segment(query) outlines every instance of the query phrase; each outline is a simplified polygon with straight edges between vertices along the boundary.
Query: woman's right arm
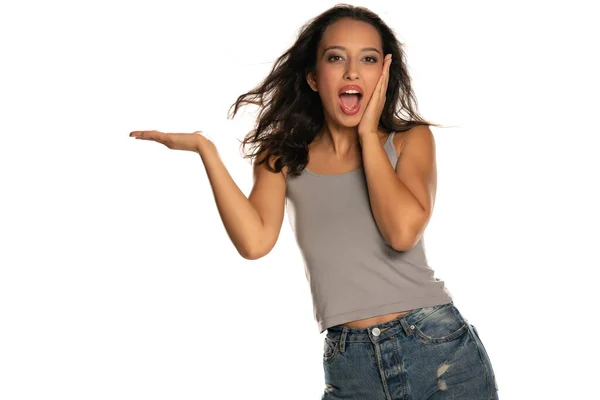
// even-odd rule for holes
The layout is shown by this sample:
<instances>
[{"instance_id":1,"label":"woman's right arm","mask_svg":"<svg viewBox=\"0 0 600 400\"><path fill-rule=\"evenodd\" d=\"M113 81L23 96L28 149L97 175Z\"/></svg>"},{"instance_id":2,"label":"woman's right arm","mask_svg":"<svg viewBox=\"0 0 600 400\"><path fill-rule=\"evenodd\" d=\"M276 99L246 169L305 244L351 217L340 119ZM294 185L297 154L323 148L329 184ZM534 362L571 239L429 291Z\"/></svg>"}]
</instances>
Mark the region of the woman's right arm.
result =
<instances>
[{"instance_id":1,"label":"woman's right arm","mask_svg":"<svg viewBox=\"0 0 600 400\"><path fill-rule=\"evenodd\" d=\"M232 242L241 256L246 259L255 260L268 254L274 246L279 236L284 216L285 196L286 187L285 180L286 168L280 173L274 173L267 170L264 164L253 167L254 183L250 194L247 198L233 180L222 161L215 146L209 139L202 137L198 146L198 151L208 176L219 213L225 228ZM259 157L265 156L263 152Z\"/></svg>"}]
</instances>

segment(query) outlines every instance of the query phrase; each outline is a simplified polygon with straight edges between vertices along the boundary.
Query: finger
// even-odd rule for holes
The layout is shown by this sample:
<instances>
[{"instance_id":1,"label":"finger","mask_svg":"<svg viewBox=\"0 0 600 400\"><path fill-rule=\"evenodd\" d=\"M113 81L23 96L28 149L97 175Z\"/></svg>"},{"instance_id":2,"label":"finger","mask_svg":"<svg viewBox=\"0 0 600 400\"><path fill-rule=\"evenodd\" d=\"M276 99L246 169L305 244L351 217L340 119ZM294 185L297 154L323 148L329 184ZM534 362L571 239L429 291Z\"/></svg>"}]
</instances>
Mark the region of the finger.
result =
<instances>
[{"instance_id":1,"label":"finger","mask_svg":"<svg viewBox=\"0 0 600 400\"><path fill-rule=\"evenodd\" d=\"M154 133L161 133L161 132L154 130L151 130L147 131L134 131L130 132L130 136L146 136L151 135Z\"/></svg>"},{"instance_id":2,"label":"finger","mask_svg":"<svg viewBox=\"0 0 600 400\"><path fill-rule=\"evenodd\" d=\"M150 131L133 131L130 133L130 137L134 137L147 138L151 136L148 132Z\"/></svg>"},{"instance_id":3,"label":"finger","mask_svg":"<svg viewBox=\"0 0 600 400\"><path fill-rule=\"evenodd\" d=\"M138 140L147 140L158 141L155 137L151 137L148 135L141 135L139 136L135 136L135 139Z\"/></svg>"},{"instance_id":4,"label":"finger","mask_svg":"<svg viewBox=\"0 0 600 400\"><path fill-rule=\"evenodd\" d=\"M383 91L383 87L385 79L385 67L382 71L382 73L380 76L375 90L376 94L380 96L382 91Z\"/></svg>"},{"instance_id":5,"label":"finger","mask_svg":"<svg viewBox=\"0 0 600 400\"><path fill-rule=\"evenodd\" d=\"M386 80L385 65L384 68L380 77L377 87L377 92L380 100L385 96L386 88Z\"/></svg>"},{"instance_id":6,"label":"finger","mask_svg":"<svg viewBox=\"0 0 600 400\"><path fill-rule=\"evenodd\" d=\"M387 93L387 89L389 82L390 84L390 68L392 64L392 58L390 54L390 60L388 66L387 72L385 74L385 89Z\"/></svg>"},{"instance_id":7,"label":"finger","mask_svg":"<svg viewBox=\"0 0 600 400\"><path fill-rule=\"evenodd\" d=\"M387 64L385 68L384 69L384 76L385 74L384 81L382 90L384 97L387 92L387 90L389 82L389 72L392 60L391 54L389 54L389 58L387 60Z\"/></svg>"},{"instance_id":8,"label":"finger","mask_svg":"<svg viewBox=\"0 0 600 400\"><path fill-rule=\"evenodd\" d=\"M390 56L387 67L386 71L386 75L389 76L389 72L391 67L392 61L392 57L390 53Z\"/></svg>"},{"instance_id":9,"label":"finger","mask_svg":"<svg viewBox=\"0 0 600 400\"><path fill-rule=\"evenodd\" d=\"M132 131L130 134L130 136L138 136L147 134L147 132L153 132L151 131Z\"/></svg>"},{"instance_id":10,"label":"finger","mask_svg":"<svg viewBox=\"0 0 600 400\"><path fill-rule=\"evenodd\" d=\"M161 142L162 142L165 133L164 133L154 130L150 131L134 131L130 133L130 137L136 137L136 139L155 140Z\"/></svg>"},{"instance_id":11,"label":"finger","mask_svg":"<svg viewBox=\"0 0 600 400\"><path fill-rule=\"evenodd\" d=\"M384 65L380 77L377 88L378 89L380 94L386 92L387 86L387 81L389 69L389 65L391 64L391 55L386 55L386 57L384 60Z\"/></svg>"},{"instance_id":12,"label":"finger","mask_svg":"<svg viewBox=\"0 0 600 400\"><path fill-rule=\"evenodd\" d=\"M130 133L130 137L135 137L136 141L137 139L144 140L150 140L162 143L162 141L160 137L154 133L157 131L134 131Z\"/></svg>"}]
</instances>

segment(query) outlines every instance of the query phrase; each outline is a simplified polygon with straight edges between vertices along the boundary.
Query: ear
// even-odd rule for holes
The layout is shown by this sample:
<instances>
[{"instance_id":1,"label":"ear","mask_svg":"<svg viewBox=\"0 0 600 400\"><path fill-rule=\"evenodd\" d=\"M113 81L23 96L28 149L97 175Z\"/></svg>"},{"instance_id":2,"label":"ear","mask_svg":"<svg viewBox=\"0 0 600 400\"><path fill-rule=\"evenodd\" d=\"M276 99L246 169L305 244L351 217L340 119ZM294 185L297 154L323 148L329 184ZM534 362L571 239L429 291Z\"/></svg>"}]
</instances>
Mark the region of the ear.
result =
<instances>
[{"instance_id":1,"label":"ear","mask_svg":"<svg viewBox=\"0 0 600 400\"><path fill-rule=\"evenodd\" d=\"M316 82L316 77L314 72L309 72L308 74L307 72L306 78L307 82L313 91L318 92L318 90Z\"/></svg>"}]
</instances>

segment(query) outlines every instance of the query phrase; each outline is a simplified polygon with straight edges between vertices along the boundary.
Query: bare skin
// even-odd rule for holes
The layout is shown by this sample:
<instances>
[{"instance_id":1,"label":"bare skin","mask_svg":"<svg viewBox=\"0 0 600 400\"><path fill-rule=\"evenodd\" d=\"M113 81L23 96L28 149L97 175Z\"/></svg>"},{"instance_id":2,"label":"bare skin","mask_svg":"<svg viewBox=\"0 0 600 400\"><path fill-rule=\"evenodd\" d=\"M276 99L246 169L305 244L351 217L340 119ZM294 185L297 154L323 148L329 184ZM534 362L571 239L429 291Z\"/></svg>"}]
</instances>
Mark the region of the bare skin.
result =
<instances>
[{"instance_id":1,"label":"bare skin","mask_svg":"<svg viewBox=\"0 0 600 400\"><path fill-rule=\"evenodd\" d=\"M309 145L309 161L307 166L311 171L321 174L342 174L362 167L362 161L359 144L350 146L347 153L336 156L332 144L327 135L321 135ZM157 131L135 131L130 133L131 137L159 142L171 149L197 151L203 155L210 176L218 173L224 176L225 170L220 161L216 165L218 158L215 153L210 151L214 146L201 135L178 133L164 133ZM256 259L266 254L276 241L283 216L283 200L278 207L258 207L261 218L267 222L269 236L267 249L259 251L258 255L250 254L246 251L241 251L248 259ZM276 185L270 182L267 186L272 188L270 192L261 193L259 185L251 197L255 203L262 204L258 200L260 196L277 197L273 191L282 191L278 197L283 198L287 168L279 174L270 173L262 166L256 167L257 181L269 179L277 179L278 174L283 176L280 182ZM221 197L242 203L231 207L237 210L242 209L244 204L250 201L240 195L237 201L235 197L239 189L231 181L218 176L212 178L216 182L223 182L222 187L216 186L217 199L223 201ZM344 323L347 327L360 329L387 322L407 313L407 310ZM394 137L394 146L399 156L402 148L403 133L397 133ZM236 232L234 228L241 229L238 223L229 223L232 238L242 237L241 233ZM384 132L378 132L381 145L385 144L388 134ZM239 238L235 243L243 241ZM250 217L242 220L251 220ZM200 148L206 149L200 152Z\"/></svg>"},{"instance_id":2,"label":"bare skin","mask_svg":"<svg viewBox=\"0 0 600 400\"><path fill-rule=\"evenodd\" d=\"M321 174L341 174L355 170L363 166L359 142L351 144L346 152L336 154L329 136L324 134L318 136L309 146L309 161L307 167L311 171ZM178 133L164 133L157 131L134 131L129 135L138 139L152 140L163 144L171 149L197 151L203 155L209 175L220 174L225 174L225 170L215 153L210 151L214 146L206 139L202 135ZM224 179L220 176L213 177L214 182L223 182L222 187L216 186L217 199L223 201L222 197L236 201L244 204L234 204L236 210L242 209L245 202L263 204L258 200L262 196L283 198L287 167L279 174L271 173L262 166L257 166L255 170L257 182L268 179L275 179L279 183L271 182L265 187L270 187L272 191L262 194L259 184L250 197L252 201L240 195L237 201L234 195L239 191L230 179ZM263 229L267 229L268 237L268 248L259 250L258 255L251 254L246 251L240 251L249 259L257 259L266 254L276 241L283 217L283 200L278 207L259 207L258 211L262 219L268 223ZM397 312L349 322L342 324L348 327L361 329L391 321L401 315L407 314L410 310ZM397 154L401 154L405 133L395 133L393 144ZM239 223L229 223L232 238L242 237L241 233L236 232L234 228L240 229ZM388 134L384 132L378 132L381 145L385 144ZM281 181L276 178L282 174ZM239 238L235 243L243 241ZM251 220L250 217L242 220ZM225 207L225 203L220 206Z\"/></svg>"},{"instance_id":3,"label":"bare skin","mask_svg":"<svg viewBox=\"0 0 600 400\"><path fill-rule=\"evenodd\" d=\"M324 106L326 129L309 146L309 160L307 168L313 172L326 175L341 174L359 169L363 166L361 145L363 136L377 134L382 147L389 134L377 130L379 117L377 110L381 107L387 81L383 75L391 60L383 51L381 39L377 30L370 25L360 21L341 20L328 27L319 46L317 69L307 75L307 82L314 91L319 93ZM173 149L198 151L205 165L221 217L233 243L244 258L255 260L265 256L273 247L279 235L284 213L285 183L287 168L278 173L267 171L263 164L254 168L255 182L252 192L248 198L239 190L218 156L214 146L200 135L168 134L152 131L148 132L131 132L136 138L155 140ZM374 99L374 104L369 100L354 116L346 115L340 110L338 92L344 84L358 84L367 99ZM397 312L344 323L347 327L362 328L387 322L412 310L399 310ZM394 145L398 155L402 149L403 134L395 134Z\"/></svg>"},{"instance_id":4,"label":"bare skin","mask_svg":"<svg viewBox=\"0 0 600 400\"><path fill-rule=\"evenodd\" d=\"M342 325L352 328L362 329L371 327L371 326L388 322L397 318L398 316L407 314L410 310L406 311L378 316L349 322Z\"/></svg>"},{"instance_id":5,"label":"bare skin","mask_svg":"<svg viewBox=\"0 0 600 400\"><path fill-rule=\"evenodd\" d=\"M336 154L330 136L322 132L315 140L309 144L309 159L307 167L311 172L326 175L332 175L343 174L358 169L362 167L362 156L359 142L357 140L341 153ZM389 135L384 132L378 132L379 139L382 146L383 146ZM401 135L397 134L394 141L397 149L396 143L400 144Z\"/></svg>"},{"instance_id":6,"label":"bare skin","mask_svg":"<svg viewBox=\"0 0 600 400\"><path fill-rule=\"evenodd\" d=\"M311 171L319 174L328 175L343 174L358 169L362 166L362 161L359 144L357 142L356 147L352 146L346 155L336 157L333 147L327 135L322 135L309 145L309 161L306 167ZM412 310L407 310L398 312L376 316L360 320L350 321L343 324L348 327L362 329L375 325L391 321L402 315L406 314ZM393 143L397 154L400 154L402 147L402 140L404 136L402 133L395 134ZM382 146L383 146L389 135L384 132L377 132Z\"/></svg>"},{"instance_id":7,"label":"bare skin","mask_svg":"<svg viewBox=\"0 0 600 400\"><path fill-rule=\"evenodd\" d=\"M331 175L343 174L361 168L363 164L360 136L360 128L367 129L368 134L377 133L382 147L389 134L377 130L378 114L369 111L370 101L353 116L344 115L339 106L338 91L344 84L358 84L364 91L365 99L383 99L370 96L377 92L377 88L385 70L384 55L381 39L378 33L372 26L361 21L343 20L330 25L324 33L320 46L316 72L312 72L307 75L307 82L314 91L319 93L325 109L326 128L309 146L309 158L307 169L318 174ZM387 322L412 310L401 310L397 312L349 322L342 324L352 328L364 328ZM397 154L401 154L403 134L395 134L394 144ZM334 49L330 47L342 45ZM366 122L362 119L367 115Z\"/></svg>"}]
</instances>

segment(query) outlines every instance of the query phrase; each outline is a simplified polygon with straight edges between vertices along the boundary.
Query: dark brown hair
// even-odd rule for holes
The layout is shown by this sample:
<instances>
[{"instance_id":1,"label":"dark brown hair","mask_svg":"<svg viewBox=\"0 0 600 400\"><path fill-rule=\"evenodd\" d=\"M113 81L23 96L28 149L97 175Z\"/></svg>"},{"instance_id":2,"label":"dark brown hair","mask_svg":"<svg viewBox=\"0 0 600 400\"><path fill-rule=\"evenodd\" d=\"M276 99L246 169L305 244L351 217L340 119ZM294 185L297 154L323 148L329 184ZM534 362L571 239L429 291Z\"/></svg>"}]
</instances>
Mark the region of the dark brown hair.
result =
<instances>
[{"instance_id":1,"label":"dark brown hair","mask_svg":"<svg viewBox=\"0 0 600 400\"><path fill-rule=\"evenodd\" d=\"M248 133L242 142L243 149L252 144L253 152L245 153L244 158L254 158L265 150L265 156L255 162L259 164L274 158L274 170L270 162L266 162L266 167L273 172L280 172L283 167L287 166L291 175L298 175L308 164L308 146L323 127L325 122L321 100L318 93L312 91L306 80L306 74L316 68L318 46L327 27L335 22L345 18L366 22L375 27L381 36L384 54L392 54L386 100L379 123L379 129L389 133L405 131L417 125L440 126L423 119L417 112L417 101L413 92L404 53L402 49L403 43L399 42L390 28L374 13L366 8L344 4L338 4L308 22L302 27L295 43L277 59L269 75L254 89L240 96L231 107L235 107L230 118L234 117L241 105L256 104L260 109L255 129ZM406 119L401 116L402 112L406 113Z\"/></svg>"}]
</instances>

